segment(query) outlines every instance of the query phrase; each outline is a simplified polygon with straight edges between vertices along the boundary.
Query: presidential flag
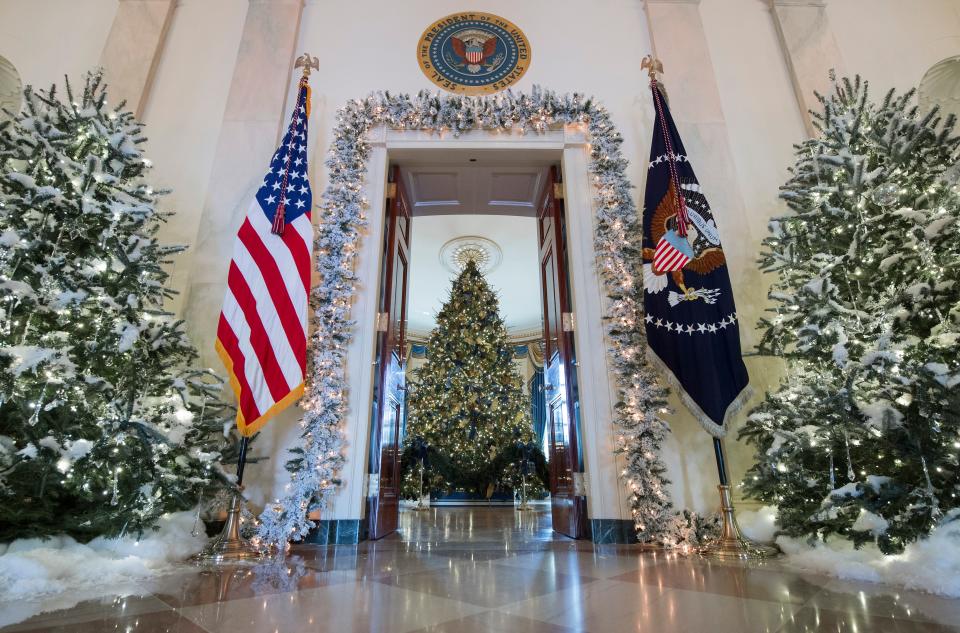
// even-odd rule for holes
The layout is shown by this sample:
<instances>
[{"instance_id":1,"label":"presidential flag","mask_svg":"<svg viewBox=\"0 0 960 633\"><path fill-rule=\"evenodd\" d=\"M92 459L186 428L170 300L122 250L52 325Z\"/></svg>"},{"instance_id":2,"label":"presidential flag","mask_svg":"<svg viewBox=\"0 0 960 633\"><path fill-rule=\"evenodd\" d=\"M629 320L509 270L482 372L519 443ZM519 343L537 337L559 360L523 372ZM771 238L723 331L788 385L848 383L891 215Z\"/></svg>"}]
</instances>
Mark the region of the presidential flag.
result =
<instances>
[{"instance_id":1,"label":"presidential flag","mask_svg":"<svg viewBox=\"0 0 960 633\"><path fill-rule=\"evenodd\" d=\"M729 418L749 397L748 376L741 354L737 316L728 272L715 216L702 192L660 89L653 83L651 87L656 114L644 203L643 226L643 255L645 323L650 352L704 428L717 438L725 434Z\"/></svg>"},{"instance_id":2,"label":"presidential flag","mask_svg":"<svg viewBox=\"0 0 960 633\"><path fill-rule=\"evenodd\" d=\"M313 232L311 222L312 195L308 178L307 153L307 123L310 105L309 87L305 75L299 83L295 108L282 141L274 154L262 185L249 202L247 214L239 230L228 274L227 289L217 331L216 348L229 373L230 382L238 401L237 425L242 435L249 436L256 432L272 417L299 398L303 392L306 366L307 314Z\"/></svg>"}]
</instances>

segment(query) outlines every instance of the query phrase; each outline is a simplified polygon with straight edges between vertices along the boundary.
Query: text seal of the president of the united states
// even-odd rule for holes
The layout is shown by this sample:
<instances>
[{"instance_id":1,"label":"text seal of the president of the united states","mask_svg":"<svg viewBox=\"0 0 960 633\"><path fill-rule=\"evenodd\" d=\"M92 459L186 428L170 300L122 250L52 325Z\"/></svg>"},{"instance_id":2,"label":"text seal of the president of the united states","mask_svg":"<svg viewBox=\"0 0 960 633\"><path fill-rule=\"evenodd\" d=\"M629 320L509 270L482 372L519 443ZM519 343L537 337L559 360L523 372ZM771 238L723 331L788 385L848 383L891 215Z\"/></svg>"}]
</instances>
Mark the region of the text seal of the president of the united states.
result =
<instances>
[{"instance_id":1,"label":"text seal of the president of the united states","mask_svg":"<svg viewBox=\"0 0 960 633\"><path fill-rule=\"evenodd\" d=\"M430 25L424 32L417 45L417 56L422 71L436 85L451 92L470 95L494 93L505 89L516 83L526 71L530 64L531 52L526 36L516 25L496 15L477 12L463 12L447 16Z\"/></svg>"}]
</instances>

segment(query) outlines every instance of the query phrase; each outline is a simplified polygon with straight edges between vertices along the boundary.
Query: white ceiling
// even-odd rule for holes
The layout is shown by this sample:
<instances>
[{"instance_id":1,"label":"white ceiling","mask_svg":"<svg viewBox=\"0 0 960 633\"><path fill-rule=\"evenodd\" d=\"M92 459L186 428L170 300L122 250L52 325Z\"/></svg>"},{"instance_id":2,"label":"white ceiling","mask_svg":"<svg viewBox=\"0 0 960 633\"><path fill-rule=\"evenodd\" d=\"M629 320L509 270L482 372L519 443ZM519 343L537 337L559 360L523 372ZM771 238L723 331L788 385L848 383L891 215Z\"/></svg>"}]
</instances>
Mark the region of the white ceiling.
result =
<instances>
[{"instance_id":1,"label":"white ceiling","mask_svg":"<svg viewBox=\"0 0 960 633\"><path fill-rule=\"evenodd\" d=\"M455 275L441 261L441 249L451 240L467 236L486 238L498 246L502 254L502 261L485 275L499 296L501 313L510 332L516 334L541 328L540 282L535 214L537 199L544 186L550 165L556 163L556 156L497 151L454 151L432 150L394 153L413 210L408 328L412 334L426 334L436 326L435 316L447 298Z\"/></svg>"},{"instance_id":2,"label":"white ceiling","mask_svg":"<svg viewBox=\"0 0 960 633\"><path fill-rule=\"evenodd\" d=\"M455 275L441 263L440 252L444 244L455 238L465 236L478 236L494 241L503 253L502 262L485 276L500 298L500 313L511 333L540 328L541 316L538 253L535 218L514 216L468 215L451 215L415 216L412 223L410 284L408 314L408 328L411 334L426 334L436 326L435 316L447 298Z\"/></svg>"},{"instance_id":3,"label":"white ceiling","mask_svg":"<svg viewBox=\"0 0 960 633\"><path fill-rule=\"evenodd\" d=\"M543 186L549 168L544 165L530 165L490 164L486 158L464 156L456 160L433 163L405 164L401 172L413 205L413 216L470 213L498 215L510 215L535 216L537 197Z\"/></svg>"}]
</instances>

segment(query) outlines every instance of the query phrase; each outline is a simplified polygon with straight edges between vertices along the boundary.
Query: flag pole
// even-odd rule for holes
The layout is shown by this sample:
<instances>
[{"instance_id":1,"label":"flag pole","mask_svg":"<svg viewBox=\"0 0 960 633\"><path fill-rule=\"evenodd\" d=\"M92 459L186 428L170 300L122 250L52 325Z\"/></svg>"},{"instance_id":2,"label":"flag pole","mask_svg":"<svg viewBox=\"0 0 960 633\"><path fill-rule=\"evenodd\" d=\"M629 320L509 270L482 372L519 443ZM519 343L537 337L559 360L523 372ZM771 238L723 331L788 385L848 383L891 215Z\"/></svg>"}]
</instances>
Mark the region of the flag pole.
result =
<instances>
[{"instance_id":1,"label":"flag pole","mask_svg":"<svg viewBox=\"0 0 960 633\"><path fill-rule=\"evenodd\" d=\"M198 564L218 564L256 561L262 557L260 550L240 534L240 517L243 501L243 479L250 439L249 435L243 434L238 455L235 486L227 513L226 521L222 532L191 560ZM319 71L319 60L306 53L295 60L294 69L302 68L302 75L299 81L301 88L297 95L302 94L302 88L307 82L312 68ZM274 215L273 232L283 236L284 228L284 191L281 195L281 200ZM309 112L309 103L304 104Z\"/></svg>"},{"instance_id":2,"label":"flag pole","mask_svg":"<svg viewBox=\"0 0 960 633\"><path fill-rule=\"evenodd\" d=\"M249 436L243 436L241 442L238 458L237 472L236 474L238 487L242 487L243 478L246 462L247 452L250 440Z\"/></svg>"},{"instance_id":3,"label":"flag pole","mask_svg":"<svg viewBox=\"0 0 960 633\"><path fill-rule=\"evenodd\" d=\"M701 556L712 558L750 560L767 558L775 556L780 552L775 546L756 543L746 538L742 533L736 520L722 442L718 437L712 437L718 473L722 529L720 537L698 549ZM647 70L651 87L655 92L655 102L660 96L657 91L662 92L658 76L664 73L662 62L651 54L642 59L641 70ZM678 199L678 215L682 216L684 204L682 199ZM678 229L683 230L685 223L681 221ZM674 183L679 193L679 183Z\"/></svg>"}]
</instances>

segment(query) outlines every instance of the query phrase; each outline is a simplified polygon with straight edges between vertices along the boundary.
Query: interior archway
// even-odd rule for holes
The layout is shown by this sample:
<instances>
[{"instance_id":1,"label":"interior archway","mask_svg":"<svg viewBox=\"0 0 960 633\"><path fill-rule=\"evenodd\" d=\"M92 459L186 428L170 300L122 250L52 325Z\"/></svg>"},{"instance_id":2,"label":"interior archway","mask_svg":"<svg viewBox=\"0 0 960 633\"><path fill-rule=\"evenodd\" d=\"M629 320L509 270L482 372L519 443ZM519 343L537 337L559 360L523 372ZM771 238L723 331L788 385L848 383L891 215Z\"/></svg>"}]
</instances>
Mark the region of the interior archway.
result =
<instances>
[{"instance_id":1,"label":"interior archway","mask_svg":"<svg viewBox=\"0 0 960 633\"><path fill-rule=\"evenodd\" d=\"M668 539L670 503L659 446L668 432L660 407L647 397L653 375L636 353L646 347L643 324L638 315L639 262L625 249L638 217L620 146L623 140L605 107L578 93L561 95L537 87L530 93L466 99L450 95L376 93L365 99L351 100L339 111L329 158L330 179L323 195L323 217L317 237L317 267L323 274L323 284L313 292L329 308L314 323L311 346L323 380L313 381L302 426L302 436L317 443L303 455L281 498L262 513L260 535L268 541L289 539L291 534L307 535L312 525L306 517L312 503L321 508L321 530L356 540L365 501L381 491L379 473L368 473L367 448L361 439L344 445L344 439L367 438L379 318L379 279L384 216L377 201L386 200L388 164L408 151L453 149L521 152L560 157L568 223L571 284L576 313L569 326L578 349L593 351L577 357L577 374L590 379L579 381L584 470L570 476L575 498L591 498L589 518L595 541L633 540L637 516L651 516L649 540ZM631 488L624 492L622 482L629 477Z\"/></svg>"}]
</instances>

